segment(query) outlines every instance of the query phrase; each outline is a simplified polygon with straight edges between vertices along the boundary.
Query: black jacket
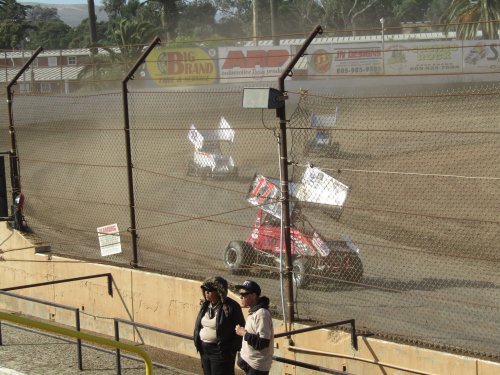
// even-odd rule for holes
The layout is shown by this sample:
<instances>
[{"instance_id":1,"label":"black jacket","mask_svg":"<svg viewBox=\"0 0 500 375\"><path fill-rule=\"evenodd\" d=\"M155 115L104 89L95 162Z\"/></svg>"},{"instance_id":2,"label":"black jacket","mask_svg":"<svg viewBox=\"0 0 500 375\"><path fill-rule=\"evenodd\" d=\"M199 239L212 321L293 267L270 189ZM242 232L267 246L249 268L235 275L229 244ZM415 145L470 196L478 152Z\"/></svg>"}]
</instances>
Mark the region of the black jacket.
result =
<instances>
[{"instance_id":1,"label":"black jacket","mask_svg":"<svg viewBox=\"0 0 500 375\"><path fill-rule=\"evenodd\" d=\"M245 327L245 321L240 304L229 297L225 298L223 303L218 306L216 326L217 343L222 354L229 353L235 353L241 349L242 337L237 335L235 331L236 324ZM194 334L194 343L198 352L201 352L201 340L199 336L199 333L202 327L201 320L203 316L206 312L210 301L204 301L199 312L195 323Z\"/></svg>"}]
</instances>

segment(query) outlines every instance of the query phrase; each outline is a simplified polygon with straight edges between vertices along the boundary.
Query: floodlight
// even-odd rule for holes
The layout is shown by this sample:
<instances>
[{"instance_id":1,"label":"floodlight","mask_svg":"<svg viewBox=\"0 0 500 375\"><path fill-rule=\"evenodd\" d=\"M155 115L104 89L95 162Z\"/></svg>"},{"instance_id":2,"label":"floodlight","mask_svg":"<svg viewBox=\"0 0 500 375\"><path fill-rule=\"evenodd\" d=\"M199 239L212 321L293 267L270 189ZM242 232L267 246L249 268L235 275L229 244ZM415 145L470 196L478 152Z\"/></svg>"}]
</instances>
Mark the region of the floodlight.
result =
<instances>
[{"instance_id":1,"label":"floodlight","mask_svg":"<svg viewBox=\"0 0 500 375\"><path fill-rule=\"evenodd\" d=\"M282 94L279 90L272 88L255 88L243 88L243 108L252 108L271 109L282 108L284 105L284 99Z\"/></svg>"}]
</instances>

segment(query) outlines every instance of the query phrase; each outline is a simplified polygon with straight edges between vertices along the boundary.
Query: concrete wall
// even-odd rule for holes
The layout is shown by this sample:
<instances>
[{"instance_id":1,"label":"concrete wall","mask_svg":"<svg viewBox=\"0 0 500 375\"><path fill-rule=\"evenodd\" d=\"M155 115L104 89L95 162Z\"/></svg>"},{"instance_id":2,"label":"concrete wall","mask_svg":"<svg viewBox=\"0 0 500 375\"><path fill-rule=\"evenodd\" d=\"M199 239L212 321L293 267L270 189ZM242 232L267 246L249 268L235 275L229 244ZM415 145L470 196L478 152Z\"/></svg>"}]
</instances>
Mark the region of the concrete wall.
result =
<instances>
[{"instance_id":1,"label":"concrete wall","mask_svg":"<svg viewBox=\"0 0 500 375\"><path fill-rule=\"evenodd\" d=\"M15 293L70 306L81 309L81 329L113 336L113 318L117 317L185 334L191 335L201 296L199 282L141 271L92 263L35 253L36 243L9 229L5 223L0 223L0 285L0 289L28 284L107 273L111 273L113 277L113 296L108 295L107 278L103 277L20 290ZM359 350L351 348L351 336L344 332L324 330L294 335L290 340L285 338L276 340L275 355L355 374L389 375L394 374L444 374L491 375L500 373L500 364L471 358L387 342L371 338L358 338ZM21 313L73 326L75 322L74 313L61 309L0 295L0 309ZM119 337L197 357L191 341L142 329L134 330L122 324ZM318 372L288 365L274 361L272 375L299 375L318 374ZM284 332L284 327L281 321L275 320L275 332ZM297 330L303 326L294 326Z\"/></svg>"}]
</instances>

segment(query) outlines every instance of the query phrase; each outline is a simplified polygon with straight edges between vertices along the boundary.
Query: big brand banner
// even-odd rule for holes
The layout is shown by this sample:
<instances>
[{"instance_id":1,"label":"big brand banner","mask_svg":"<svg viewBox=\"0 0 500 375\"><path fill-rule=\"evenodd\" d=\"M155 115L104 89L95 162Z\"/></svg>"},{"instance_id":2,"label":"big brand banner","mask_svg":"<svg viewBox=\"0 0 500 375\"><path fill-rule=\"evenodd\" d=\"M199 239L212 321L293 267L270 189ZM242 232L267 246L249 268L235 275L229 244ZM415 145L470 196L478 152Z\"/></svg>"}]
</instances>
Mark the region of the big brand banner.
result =
<instances>
[{"instance_id":1,"label":"big brand banner","mask_svg":"<svg viewBox=\"0 0 500 375\"><path fill-rule=\"evenodd\" d=\"M177 48L173 49L165 48L158 48L153 50L147 58L146 62L147 72L150 78L154 80L159 86L169 86L209 84L215 83L218 75L216 61L218 51L214 48L209 49L197 48Z\"/></svg>"}]
</instances>

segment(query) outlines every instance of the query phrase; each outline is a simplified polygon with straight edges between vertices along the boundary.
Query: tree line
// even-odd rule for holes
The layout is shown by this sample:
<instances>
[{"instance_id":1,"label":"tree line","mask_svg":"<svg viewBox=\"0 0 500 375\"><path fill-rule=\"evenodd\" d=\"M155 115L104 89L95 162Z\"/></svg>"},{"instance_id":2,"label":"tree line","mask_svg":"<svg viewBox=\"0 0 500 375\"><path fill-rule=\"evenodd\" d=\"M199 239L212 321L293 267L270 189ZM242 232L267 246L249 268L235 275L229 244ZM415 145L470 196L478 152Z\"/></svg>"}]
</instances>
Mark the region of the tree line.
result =
<instances>
[{"instance_id":1,"label":"tree line","mask_svg":"<svg viewBox=\"0 0 500 375\"><path fill-rule=\"evenodd\" d=\"M368 35L380 30L382 22L386 33L400 33L402 23L424 21L441 31L446 30L457 31L457 37L463 39L474 39L479 29L484 39L497 39L500 14L500 0L289 0L104 0L103 7L108 17L108 21L96 22L94 0L88 0L89 16L76 27L70 27L61 20L55 8L21 4L14 0L0 0L0 49L36 49L39 45L46 49L77 48L89 48L95 46L130 46L148 44L156 34L165 42L214 41L222 39L231 40L252 36L286 35L287 38L304 36L319 24L336 35Z\"/></svg>"}]
</instances>

